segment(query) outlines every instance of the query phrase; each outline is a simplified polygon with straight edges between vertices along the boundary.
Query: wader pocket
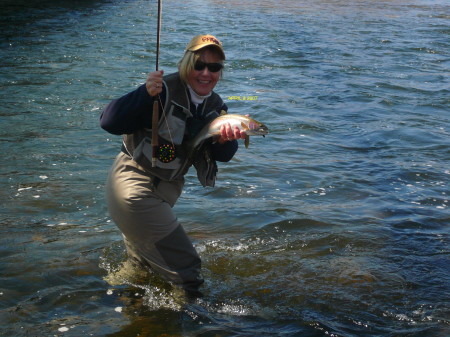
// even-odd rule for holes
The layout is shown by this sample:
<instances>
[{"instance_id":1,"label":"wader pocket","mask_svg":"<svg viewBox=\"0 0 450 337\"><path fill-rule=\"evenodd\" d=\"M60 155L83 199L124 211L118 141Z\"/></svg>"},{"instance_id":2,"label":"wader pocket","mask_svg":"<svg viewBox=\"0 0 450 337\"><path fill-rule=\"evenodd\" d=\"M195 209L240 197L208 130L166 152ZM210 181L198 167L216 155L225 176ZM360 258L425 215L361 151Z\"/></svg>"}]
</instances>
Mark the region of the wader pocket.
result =
<instances>
[{"instance_id":1,"label":"wader pocket","mask_svg":"<svg viewBox=\"0 0 450 337\"><path fill-rule=\"evenodd\" d=\"M217 173L218 169L216 161L211 158L211 154L209 148L205 148L199 151L194 162L194 167L196 168L198 180L202 185L204 187L208 186L210 187L214 187Z\"/></svg>"}]
</instances>

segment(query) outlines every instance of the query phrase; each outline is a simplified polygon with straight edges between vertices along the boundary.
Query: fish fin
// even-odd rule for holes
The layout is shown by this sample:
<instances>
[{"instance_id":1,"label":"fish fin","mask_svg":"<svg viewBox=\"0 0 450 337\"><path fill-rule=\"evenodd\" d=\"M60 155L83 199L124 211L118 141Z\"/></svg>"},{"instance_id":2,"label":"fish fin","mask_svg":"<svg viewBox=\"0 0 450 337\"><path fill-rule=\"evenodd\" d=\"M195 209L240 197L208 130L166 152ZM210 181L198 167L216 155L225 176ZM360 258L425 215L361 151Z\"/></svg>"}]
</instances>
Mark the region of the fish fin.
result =
<instances>
[{"instance_id":1,"label":"fish fin","mask_svg":"<svg viewBox=\"0 0 450 337\"><path fill-rule=\"evenodd\" d=\"M247 135L246 135L244 143L246 148L250 147L249 146L249 138L251 138Z\"/></svg>"},{"instance_id":2,"label":"fish fin","mask_svg":"<svg viewBox=\"0 0 450 337\"><path fill-rule=\"evenodd\" d=\"M243 122L241 122L241 125L244 131L250 130L249 129L249 127Z\"/></svg>"}]
</instances>

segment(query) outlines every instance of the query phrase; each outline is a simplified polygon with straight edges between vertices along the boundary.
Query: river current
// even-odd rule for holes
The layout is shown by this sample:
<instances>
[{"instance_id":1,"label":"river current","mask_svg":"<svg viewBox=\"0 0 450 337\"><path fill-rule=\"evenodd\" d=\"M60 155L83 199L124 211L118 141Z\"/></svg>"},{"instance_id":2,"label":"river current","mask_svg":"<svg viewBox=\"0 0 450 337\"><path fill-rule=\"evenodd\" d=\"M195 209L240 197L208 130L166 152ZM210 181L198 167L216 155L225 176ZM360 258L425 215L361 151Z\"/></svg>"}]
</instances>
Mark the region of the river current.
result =
<instances>
[{"instance_id":1,"label":"river current","mask_svg":"<svg viewBox=\"0 0 450 337\"><path fill-rule=\"evenodd\" d=\"M0 336L15 336L446 336L450 335L450 214L449 209L450 145L450 4L444 0L361 0L163 1L160 66L167 74L175 71L186 44L195 34L212 33L222 40L227 57L224 74L216 89L233 113L248 114L269 126L270 134L264 138L252 136L248 150L242 145L231 163L220 163L216 188L202 188L192 169L175 211L203 259L204 298L187 302L178 291L151 273L133 268L127 262L120 232L109 218L104 197L105 179L114 158L120 149L121 137L108 134L99 127L99 115L108 102L136 88L155 67L157 2L140 0L5 0L0 3L1 45L0 88L0 185Z\"/></svg>"}]
</instances>

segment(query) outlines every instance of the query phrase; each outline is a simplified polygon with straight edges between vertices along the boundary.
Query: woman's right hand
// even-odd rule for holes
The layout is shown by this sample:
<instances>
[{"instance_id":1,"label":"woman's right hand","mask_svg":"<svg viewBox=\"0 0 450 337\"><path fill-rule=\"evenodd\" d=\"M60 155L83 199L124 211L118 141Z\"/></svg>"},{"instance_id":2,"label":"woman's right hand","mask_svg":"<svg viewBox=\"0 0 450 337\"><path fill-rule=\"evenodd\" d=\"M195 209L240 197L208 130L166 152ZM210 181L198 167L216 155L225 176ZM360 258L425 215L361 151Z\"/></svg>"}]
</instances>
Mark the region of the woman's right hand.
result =
<instances>
[{"instance_id":1,"label":"woman's right hand","mask_svg":"<svg viewBox=\"0 0 450 337\"><path fill-rule=\"evenodd\" d=\"M146 88L149 95L153 97L156 96L162 92L163 78L164 71L163 70L159 70L154 72L149 73L149 74L146 81Z\"/></svg>"}]
</instances>

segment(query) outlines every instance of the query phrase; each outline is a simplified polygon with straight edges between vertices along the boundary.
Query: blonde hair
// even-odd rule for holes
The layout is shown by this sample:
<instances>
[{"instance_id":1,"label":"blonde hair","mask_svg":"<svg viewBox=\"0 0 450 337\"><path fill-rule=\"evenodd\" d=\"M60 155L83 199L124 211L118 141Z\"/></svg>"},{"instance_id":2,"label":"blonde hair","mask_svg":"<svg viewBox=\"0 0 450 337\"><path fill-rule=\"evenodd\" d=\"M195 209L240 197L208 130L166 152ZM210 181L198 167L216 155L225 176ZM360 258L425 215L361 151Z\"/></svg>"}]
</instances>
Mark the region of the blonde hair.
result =
<instances>
[{"instance_id":1,"label":"blonde hair","mask_svg":"<svg viewBox=\"0 0 450 337\"><path fill-rule=\"evenodd\" d=\"M203 50L207 49L216 54L221 58L222 58L220 54L217 50L217 49L213 47L211 48L206 47L194 52L187 50L185 52L182 58L178 63L178 67L181 80L186 83L187 83L188 77L190 73L194 70L194 67L197 61L200 59L201 53ZM220 73L221 72L220 76L221 78L223 73L221 69Z\"/></svg>"}]
</instances>

